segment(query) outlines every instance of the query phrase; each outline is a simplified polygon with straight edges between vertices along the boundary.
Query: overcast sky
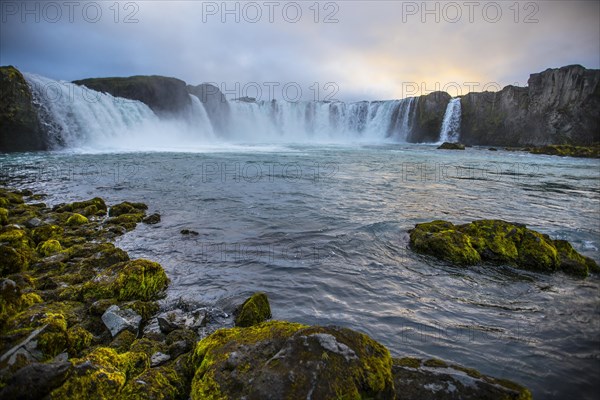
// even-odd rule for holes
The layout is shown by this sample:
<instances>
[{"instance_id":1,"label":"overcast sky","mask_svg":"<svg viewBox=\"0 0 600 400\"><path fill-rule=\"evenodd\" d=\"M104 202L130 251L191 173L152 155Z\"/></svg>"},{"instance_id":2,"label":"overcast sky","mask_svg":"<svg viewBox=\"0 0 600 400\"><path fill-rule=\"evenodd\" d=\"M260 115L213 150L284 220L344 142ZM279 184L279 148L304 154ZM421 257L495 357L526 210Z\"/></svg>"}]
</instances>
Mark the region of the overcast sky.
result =
<instances>
[{"instance_id":1,"label":"overcast sky","mask_svg":"<svg viewBox=\"0 0 600 400\"><path fill-rule=\"evenodd\" d=\"M508 84L526 85L530 73L571 64L580 64L588 68L600 68L600 1L469 2L323 1L291 1L226 2L179 1L89 2L82 1L24 2L5 1L1 2L0 65L12 64L24 71L68 81L90 77L145 75L155 74L177 77L191 84L213 81L229 92L229 97L256 96L260 87L263 101L272 97L294 99L299 88L305 98L333 98L347 101L401 98L441 88L454 95L482 89L496 90Z\"/></svg>"}]
</instances>

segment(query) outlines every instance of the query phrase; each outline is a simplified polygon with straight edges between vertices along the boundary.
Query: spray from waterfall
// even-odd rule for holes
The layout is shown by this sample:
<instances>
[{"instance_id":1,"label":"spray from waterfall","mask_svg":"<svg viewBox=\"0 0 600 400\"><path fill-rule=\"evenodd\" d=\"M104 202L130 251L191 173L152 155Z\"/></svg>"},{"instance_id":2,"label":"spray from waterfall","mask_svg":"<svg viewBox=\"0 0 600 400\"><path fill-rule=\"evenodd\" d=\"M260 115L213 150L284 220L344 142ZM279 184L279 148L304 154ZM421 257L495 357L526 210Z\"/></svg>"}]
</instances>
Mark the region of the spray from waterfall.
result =
<instances>
[{"instance_id":1,"label":"spray from waterfall","mask_svg":"<svg viewBox=\"0 0 600 400\"><path fill-rule=\"evenodd\" d=\"M443 120L439 140L440 143L445 142L458 142L460 135L461 113L461 105L460 98L451 99L447 106Z\"/></svg>"},{"instance_id":2,"label":"spray from waterfall","mask_svg":"<svg viewBox=\"0 0 600 400\"><path fill-rule=\"evenodd\" d=\"M190 95L190 105L179 118L162 120L145 104L138 101L116 97L64 81L57 81L33 74L24 74L29 85L43 126L51 145L56 148L82 149L88 151L111 151L168 150L178 146L184 148L209 142L214 139L214 132L203 105L197 97Z\"/></svg>"}]
</instances>

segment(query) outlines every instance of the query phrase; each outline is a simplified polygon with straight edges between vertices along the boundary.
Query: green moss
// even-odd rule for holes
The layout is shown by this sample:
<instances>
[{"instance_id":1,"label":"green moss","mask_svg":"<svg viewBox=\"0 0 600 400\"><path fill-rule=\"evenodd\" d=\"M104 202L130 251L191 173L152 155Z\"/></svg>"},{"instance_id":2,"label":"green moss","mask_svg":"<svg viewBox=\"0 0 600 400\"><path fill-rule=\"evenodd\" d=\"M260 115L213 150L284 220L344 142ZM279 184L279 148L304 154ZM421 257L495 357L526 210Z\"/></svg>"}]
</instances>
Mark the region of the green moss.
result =
<instances>
[{"instance_id":1,"label":"green moss","mask_svg":"<svg viewBox=\"0 0 600 400\"><path fill-rule=\"evenodd\" d=\"M51 394L52 399L113 399L120 398L119 393L128 381L149 368L149 360L145 354L131 352L119 354L112 348L99 347L82 359L74 359L75 371L60 388L54 390ZM85 364L90 366L86 368L77 368Z\"/></svg>"},{"instance_id":2,"label":"green moss","mask_svg":"<svg viewBox=\"0 0 600 400\"><path fill-rule=\"evenodd\" d=\"M57 225L44 225L34 229L31 234L33 240L37 245L41 242L46 241L50 239L60 239L64 233L64 229Z\"/></svg>"},{"instance_id":3,"label":"green moss","mask_svg":"<svg viewBox=\"0 0 600 400\"><path fill-rule=\"evenodd\" d=\"M405 357L401 358L394 358L393 361L393 365L398 366L413 368L415 369L420 367L421 365L421 360L416 358L410 357Z\"/></svg>"},{"instance_id":4,"label":"green moss","mask_svg":"<svg viewBox=\"0 0 600 400\"><path fill-rule=\"evenodd\" d=\"M558 266L558 254L550 239L534 231L528 230L523 233L521 241L518 245L518 265L523 268L536 271L545 272L552 272L557 270Z\"/></svg>"},{"instance_id":5,"label":"green moss","mask_svg":"<svg viewBox=\"0 0 600 400\"><path fill-rule=\"evenodd\" d=\"M150 358L154 353L158 352L167 353L167 346L163 343L159 341L151 339L147 337L143 337L134 341L130 347L130 351L147 354L146 355Z\"/></svg>"},{"instance_id":6,"label":"green moss","mask_svg":"<svg viewBox=\"0 0 600 400\"><path fill-rule=\"evenodd\" d=\"M235 328L219 330L198 343L192 359L197 368L192 383L191 399L208 399L237 398L252 393L251 397L257 397L270 392L270 383L278 385L280 392L274 395L283 398L301 398L314 389L313 398L389 398L394 393L391 371L392 361L387 349L367 336L344 328L307 327L297 324L279 321L271 321L245 328ZM336 348L347 349L345 354L339 353L331 347L320 344L322 340L335 343ZM290 374L294 376L293 382L288 381ZM288 382L283 388L279 382Z\"/></svg>"},{"instance_id":7,"label":"green moss","mask_svg":"<svg viewBox=\"0 0 600 400\"><path fill-rule=\"evenodd\" d=\"M421 253L435 256L449 262L460 265L472 265L482 261L479 253L474 249L468 236L457 230L455 226L448 222L444 221L434 221L430 223L418 224L414 228L410 233L410 239L411 247L416 251Z\"/></svg>"},{"instance_id":8,"label":"green moss","mask_svg":"<svg viewBox=\"0 0 600 400\"><path fill-rule=\"evenodd\" d=\"M7 209L2 207L0 207L0 225L7 225L8 223L9 217L9 213Z\"/></svg>"},{"instance_id":9,"label":"green moss","mask_svg":"<svg viewBox=\"0 0 600 400\"><path fill-rule=\"evenodd\" d=\"M461 231L469 236L472 245L484 260L503 262L513 262L517 260L518 256L518 251L515 243L515 239L519 239L522 234L523 229L507 222L499 220L480 220L464 225L458 227Z\"/></svg>"},{"instance_id":10,"label":"green moss","mask_svg":"<svg viewBox=\"0 0 600 400\"><path fill-rule=\"evenodd\" d=\"M138 213L134 213L132 214L121 214L108 220L107 223L114 225L118 225L122 226L128 230L131 230L135 228L137 224L141 222L144 218L144 214Z\"/></svg>"},{"instance_id":11,"label":"green moss","mask_svg":"<svg viewBox=\"0 0 600 400\"><path fill-rule=\"evenodd\" d=\"M271 311L267 295L259 292L254 294L243 303L239 310L235 320L236 326L247 327L260 323L270 318L271 318Z\"/></svg>"},{"instance_id":12,"label":"green moss","mask_svg":"<svg viewBox=\"0 0 600 400\"><path fill-rule=\"evenodd\" d=\"M577 253L568 242L558 240L554 241L547 236L527 228L523 225L514 224L500 220L479 220L468 224L455 226L445 221L435 221L423 224L417 224L410 234L410 244L413 249L418 252L431 255L456 264L473 264L479 261L508 264L519 268L542 272L552 272L560 269L572 275L584 277L591 271L597 270L598 266L594 261Z\"/></svg>"},{"instance_id":13,"label":"green moss","mask_svg":"<svg viewBox=\"0 0 600 400\"><path fill-rule=\"evenodd\" d=\"M67 339L69 354L72 357L76 356L82 351L88 348L92 342L93 336L89 331L80 326L76 326L67 330Z\"/></svg>"},{"instance_id":14,"label":"green moss","mask_svg":"<svg viewBox=\"0 0 600 400\"><path fill-rule=\"evenodd\" d=\"M148 321L153 316L159 311L159 307L158 303L151 301L145 302L147 301L141 301L137 300L137 301L128 302L123 304L122 307L124 309L130 309L134 311L142 317L142 322Z\"/></svg>"},{"instance_id":15,"label":"green moss","mask_svg":"<svg viewBox=\"0 0 600 400\"><path fill-rule=\"evenodd\" d=\"M446 368L449 366L444 361L437 359L428 359L422 364L427 367L438 368Z\"/></svg>"},{"instance_id":16,"label":"green moss","mask_svg":"<svg viewBox=\"0 0 600 400\"><path fill-rule=\"evenodd\" d=\"M184 380L172 367L159 367L146 370L134 380L130 380L121 392L121 397L128 400L152 400L175 399L185 397L182 391L185 385Z\"/></svg>"},{"instance_id":17,"label":"green moss","mask_svg":"<svg viewBox=\"0 0 600 400\"><path fill-rule=\"evenodd\" d=\"M38 245L37 250L42 256L49 256L58 253L62 251L62 248L60 242L54 239L50 239Z\"/></svg>"},{"instance_id":18,"label":"green moss","mask_svg":"<svg viewBox=\"0 0 600 400\"><path fill-rule=\"evenodd\" d=\"M578 253L572 246L570 243L564 240L555 240L553 243L557 250L559 261L559 268L566 273L581 277L587 277L590 272L595 272L598 270L598 266L595 261Z\"/></svg>"},{"instance_id":19,"label":"green moss","mask_svg":"<svg viewBox=\"0 0 600 400\"><path fill-rule=\"evenodd\" d=\"M142 259L138 259L127 263L119 273L116 282L118 288L118 300L136 300L149 301L157 299L164 291L168 285L168 279L162 267L157 263Z\"/></svg>"},{"instance_id":20,"label":"green moss","mask_svg":"<svg viewBox=\"0 0 600 400\"><path fill-rule=\"evenodd\" d=\"M47 313L45 317L40 321L41 325L45 327L43 331L38 338L38 347L48 359L52 358L66 350L68 344L67 329L67 322L63 314Z\"/></svg>"},{"instance_id":21,"label":"green moss","mask_svg":"<svg viewBox=\"0 0 600 400\"><path fill-rule=\"evenodd\" d=\"M75 213L69 217L66 222L67 225L73 226L77 226L86 224L90 221L86 217L80 214L76 213Z\"/></svg>"},{"instance_id":22,"label":"green moss","mask_svg":"<svg viewBox=\"0 0 600 400\"><path fill-rule=\"evenodd\" d=\"M110 207L109 212L108 211L110 217L117 217L124 214L144 214L144 211L148 208L145 204L141 203L122 202L122 203Z\"/></svg>"},{"instance_id":23,"label":"green moss","mask_svg":"<svg viewBox=\"0 0 600 400\"><path fill-rule=\"evenodd\" d=\"M0 258L2 261L0 264L0 276L6 276L23 271L27 269L32 259L32 252L26 248L16 248L5 245L0 245Z\"/></svg>"},{"instance_id":24,"label":"green moss","mask_svg":"<svg viewBox=\"0 0 600 400\"><path fill-rule=\"evenodd\" d=\"M136 335L128 330L123 330L114 338L110 344L110 347L115 349L117 352L122 353L129 351L132 344L136 339Z\"/></svg>"}]
</instances>

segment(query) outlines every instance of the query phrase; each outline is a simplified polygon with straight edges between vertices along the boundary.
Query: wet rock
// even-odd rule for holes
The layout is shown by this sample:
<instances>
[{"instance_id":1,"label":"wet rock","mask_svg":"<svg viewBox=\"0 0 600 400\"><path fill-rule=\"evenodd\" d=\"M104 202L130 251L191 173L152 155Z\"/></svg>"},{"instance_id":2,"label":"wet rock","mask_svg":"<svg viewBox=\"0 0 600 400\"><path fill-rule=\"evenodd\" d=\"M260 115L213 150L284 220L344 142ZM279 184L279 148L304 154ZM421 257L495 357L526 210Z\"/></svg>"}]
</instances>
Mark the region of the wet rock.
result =
<instances>
[{"instance_id":1,"label":"wet rock","mask_svg":"<svg viewBox=\"0 0 600 400\"><path fill-rule=\"evenodd\" d=\"M165 312L159 315L157 318L161 331L167 334L177 329L197 329L205 323L206 311L202 309L199 309L192 312L185 312L176 308L176 310Z\"/></svg>"},{"instance_id":2,"label":"wet rock","mask_svg":"<svg viewBox=\"0 0 600 400\"><path fill-rule=\"evenodd\" d=\"M38 218L33 218L25 222L25 226L28 228L33 229L31 228L36 228L42 225L44 223Z\"/></svg>"},{"instance_id":3,"label":"wet rock","mask_svg":"<svg viewBox=\"0 0 600 400\"><path fill-rule=\"evenodd\" d=\"M529 229L521 224L516 224L500 220L479 220L468 224L456 225L446 221L435 221L416 225L410 232L410 245L412 249L420 253L427 254L458 265L472 265L484 261L500 264L508 264L523 269L542 272L553 272L559 270L575 276L584 277L599 270L598 266L595 261L576 252L568 242L557 240L553 240L548 236Z\"/></svg>"},{"instance_id":4,"label":"wet rock","mask_svg":"<svg viewBox=\"0 0 600 400\"><path fill-rule=\"evenodd\" d=\"M156 213L154 213L147 217L142 220L143 223L148 224L156 224L160 222L161 221L161 217L160 214Z\"/></svg>"},{"instance_id":5,"label":"wet rock","mask_svg":"<svg viewBox=\"0 0 600 400\"><path fill-rule=\"evenodd\" d=\"M236 326L247 327L260 323L270 318L271 318L271 311L268 299L266 294L260 292L254 294L243 303L236 312L235 322Z\"/></svg>"},{"instance_id":6,"label":"wet rock","mask_svg":"<svg viewBox=\"0 0 600 400\"><path fill-rule=\"evenodd\" d=\"M60 386L66 380L68 373L72 366L70 362L62 361L63 362L41 363L36 363L28 365L22 368L15 373L0 392L0 398L7 399L37 400L45 397L54 389Z\"/></svg>"},{"instance_id":7,"label":"wet rock","mask_svg":"<svg viewBox=\"0 0 600 400\"><path fill-rule=\"evenodd\" d=\"M456 400L503 399L526 400L531 399L531 393L523 387L513 382L485 376L475 370L455 365L449 365L439 360L430 360L424 361L413 358L404 358L402 359L394 359L392 369L396 394L395 399L400 400Z\"/></svg>"},{"instance_id":8,"label":"wet rock","mask_svg":"<svg viewBox=\"0 0 600 400\"><path fill-rule=\"evenodd\" d=\"M391 371L392 361L387 349L367 336L348 329L336 327L309 327L288 322L273 321L246 328L222 329L199 342L194 353L194 363L198 367L192 383L191 397L195 400L211 397L258 399L307 398L321 399L356 398L391 399L394 393Z\"/></svg>"},{"instance_id":9,"label":"wet rock","mask_svg":"<svg viewBox=\"0 0 600 400\"><path fill-rule=\"evenodd\" d=\"M493 147L491 147L487 149L490 151L497 151L499 150Z\"/></svg>"},{"instance_id":10,"label":"wet rock","mask_svg":"<svg viewBox=\"0 0 600 400\"><path fill-rule=\"evenodd\" d=\"M187 229L184 229L180 231L181 234L186 235L192 235L196 236L200 234L199 233L195 231Z\"/></svg>"},{"instance_id":11,"label":"wet rock","mask_svg":"<svg viewBox=\"0 0 600 400\"><path fill-rule=\"evenodd\" d=\"M151 367L155 367L163 364L172 358L169 354L165 354L161 352L157 352L152 355L150 359L150 363Z\"/></svg>"},{"instance_id":12,"label":"wet rock","mask_svg":"<svg viewBox=\"0 0 600 400\"><path fill-rule=\"evenodd\" d=\"M113 337L124 330L128 330L137 333L142 319L142 317L133 311L119 308L117 305L111 305L102 316L102 321L109 330Z\"/></svg>"},{"instance_id":13,"label":"wet rock","mask_svg":"<svg viewBox=\"0 0 600 400\"><path fill-rule=\"evenodd\" d=\"M69 217L66 222L67 225L76 226L87 224L90 221L86 217L80 214L76 213L75 213Z\"/></svg>"},{"instance_id":14,"label":"wet rock","mask_svg":"<svg viewBox=\"0 0 600 400\"><path fill-rule=\"evenodd\" d=\"M465 146L464 145L460 143L456 143L444 142L444 143L437 148L437 149L452 150L465 150Z\"/></svg>"},{"instance_id":15,"label":"wet rock","mask_svg":"<svg viewBox=\"0 0 600 400\"><path fill-rule=\"evenodd\" d=\"M127 214L144 214L148 207L143 203L138 203L124 202L110 207L107 214L111 217L116 217Z\"/></svg>"}]
</instances>

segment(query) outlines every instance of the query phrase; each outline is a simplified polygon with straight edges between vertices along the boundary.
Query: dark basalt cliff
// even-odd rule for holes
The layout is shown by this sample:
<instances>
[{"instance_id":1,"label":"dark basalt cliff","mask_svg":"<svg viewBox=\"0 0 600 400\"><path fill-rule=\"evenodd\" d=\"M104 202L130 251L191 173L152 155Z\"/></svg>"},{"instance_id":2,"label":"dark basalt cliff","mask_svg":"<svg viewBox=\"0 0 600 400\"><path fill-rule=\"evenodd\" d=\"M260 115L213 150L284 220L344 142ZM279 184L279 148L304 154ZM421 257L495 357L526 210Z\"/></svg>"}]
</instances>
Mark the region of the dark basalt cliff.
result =
<instances>
[{"instance_id":1,"label":"dark basalt cliff","mask_svg":"<svg viewBox=\"0 0 600 400\"><path fill-rule=\"evenodd\" d=\"M407 137L408 141L413 143L434 142L438 140L446 108L451 98L447 92L433 92L427 95L420 96L417 100L415 113L411 131Z\"/></svg>"},{"instance_id":2,"label":"dark basalt cliff","mask_svg":"<svg viewBox=\"0 0 600 400\"><path fill-rule=\"evenodd\" d=\"M590 70L578 65L573 65L555 69L551 69L531 75L525 88L508 86L498 92L470 93L461 98L462 117L461 122L461 142L473 145L513 146L559 144L590 145L600 141L600 70Z\"/></svg>"},{"instance_id":3,"label":"dark basalt cliff","mask_svg":"<svg viewBox=\"0 0 600 400\"><path fill-rule=\"evenodd\" d=\"M33 102L32 94L28 85L22 74L18 70L12 66L0 67L0 151L29 151L46 150L48 146L45 137L42 133L42 128L35 108Z\"/></svg>"},{"instance_id":4,"label":"dark basalt cliff","mask_svg":"<svg viewBox=\"0 0 600 400\"><path fill-rule=\"evenodd\" d=\"M191 106L191 101L188 94L185 81L174 78L159 76L133 76L124 78L94 78L75 81L73 83L84 86L96 91L108 93L116 97L120 97L140 101L146 104L159 116L170 116L177 115Z\"/></svg>"},{"instance_id":5,"label":"dark basalt cliff","mask_svg":"<svg viewBox=\"0 0 600 400\"><path fill-rule=\"evenodd\" d=\"M223 133L227 133L228 131L230 118L230 107L225 96L216 86L204 83L196 86L188 85L187 89L189 93L199 98L203 105L216 132Z\"/></svg>"}]
</instances>

